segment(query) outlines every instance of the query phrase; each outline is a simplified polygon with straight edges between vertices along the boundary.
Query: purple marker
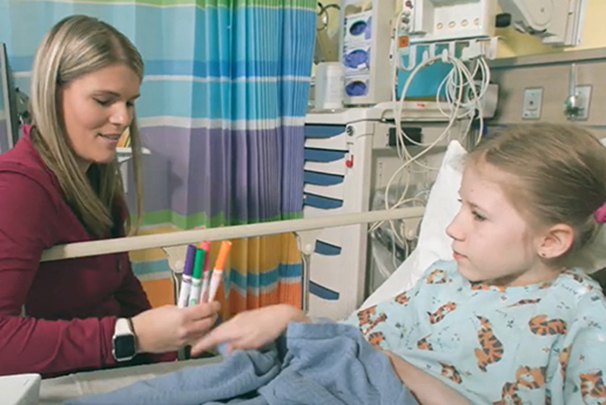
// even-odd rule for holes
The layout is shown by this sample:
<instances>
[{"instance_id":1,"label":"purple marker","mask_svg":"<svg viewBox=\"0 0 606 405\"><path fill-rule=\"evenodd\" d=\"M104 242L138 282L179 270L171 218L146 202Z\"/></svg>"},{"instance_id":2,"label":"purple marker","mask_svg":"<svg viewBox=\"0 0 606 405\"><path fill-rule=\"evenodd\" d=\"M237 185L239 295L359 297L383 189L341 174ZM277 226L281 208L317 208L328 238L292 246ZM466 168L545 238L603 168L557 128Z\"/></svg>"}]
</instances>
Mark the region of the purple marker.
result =
<instances>
[{"instance_id":1,"label":"purple marker","mask_svg":"<svg viewBox=\"0 0 606 405\"><path fill-rule=\"evenodd\" d=\"M182 275L182 279L179 297L178 302L178 306L182 308L186 307L188 303L191 286L192 277L193 263L195 255L196 248L192 245L188 245L186 255L184 267Z\"/></svg>"}]
</instances>

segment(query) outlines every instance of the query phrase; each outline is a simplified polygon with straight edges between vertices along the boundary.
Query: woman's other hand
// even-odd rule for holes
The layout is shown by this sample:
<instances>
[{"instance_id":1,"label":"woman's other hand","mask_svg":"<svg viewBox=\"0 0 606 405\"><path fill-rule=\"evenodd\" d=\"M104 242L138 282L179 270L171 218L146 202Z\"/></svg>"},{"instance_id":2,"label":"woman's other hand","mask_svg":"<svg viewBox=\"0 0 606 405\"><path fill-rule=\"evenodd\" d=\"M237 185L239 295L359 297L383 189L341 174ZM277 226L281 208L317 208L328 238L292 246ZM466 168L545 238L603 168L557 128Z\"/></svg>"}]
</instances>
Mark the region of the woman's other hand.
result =
<instances>
[{"instance_id":1,"label":"woman's other hand","mask_svg":"<svg viewBox=\"0 0 606 405\"><path fill-rule=\"evenodd\" d=\"M238 349L257 349L274 340L285 330L290 321L308 322L309 318L300 310L287 304L280 304L240 313L230 320L220 325L208 334L202 337L199 341L192 345L191 354L195 356L220 344L227 343L228 352Z\"/></svg>"},{"instance_id":2,"label":"woman's other hand","mask_svg":"<svg viewBox=\"0 0 606 405\"><path fill-rule=\"evenodd\" d=\"M185 308L179 308L175 306L165 306L148 310L141 313L132 318L133 327L137 338L138 352L159 353L178 350L186 345L196 341L210 330L216 321L220 307L218 302L212 303L203 303Z\"/></svg>"}]
</instances>

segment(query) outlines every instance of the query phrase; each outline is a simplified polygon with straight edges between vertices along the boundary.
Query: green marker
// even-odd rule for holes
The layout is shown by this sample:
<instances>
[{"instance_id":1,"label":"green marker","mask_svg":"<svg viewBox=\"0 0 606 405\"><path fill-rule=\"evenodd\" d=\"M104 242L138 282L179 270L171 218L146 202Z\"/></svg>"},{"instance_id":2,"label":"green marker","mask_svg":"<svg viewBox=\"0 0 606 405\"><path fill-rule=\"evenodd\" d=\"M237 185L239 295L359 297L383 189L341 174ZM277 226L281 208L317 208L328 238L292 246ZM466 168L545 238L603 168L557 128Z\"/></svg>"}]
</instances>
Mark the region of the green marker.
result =
<instances>
[{"instance_id":1,"label":"green marker","mask_svg":"<svg viewBox=\"0 0 606 405\"><path fill-rule=\"evenodd\" d=\"M201 283L202 269L204 258L205 251L196 247L193 269L192 276L192 282L191 289L190 293L189 306L197 305L199 301L201 290Z\"/></svg>"}]
</instances>

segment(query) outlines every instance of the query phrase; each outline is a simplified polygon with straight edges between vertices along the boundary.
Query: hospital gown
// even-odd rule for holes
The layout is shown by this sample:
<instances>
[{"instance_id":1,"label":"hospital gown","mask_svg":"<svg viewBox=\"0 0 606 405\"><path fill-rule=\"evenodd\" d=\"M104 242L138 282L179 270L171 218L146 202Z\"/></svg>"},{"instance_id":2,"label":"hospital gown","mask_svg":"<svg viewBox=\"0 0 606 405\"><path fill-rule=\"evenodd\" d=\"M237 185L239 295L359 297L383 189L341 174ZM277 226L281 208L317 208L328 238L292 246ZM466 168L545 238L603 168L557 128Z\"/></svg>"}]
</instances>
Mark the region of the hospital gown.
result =
<instances>
[{"instance_id":1,"label":"hospital gown","mask_svg":"<svg viewBox=\"0 0 606 405\"><path fill-rule=\"evenodd\" d=\"M462 277L457 270L455 262L438 262L431 266L412 289L378 305L353 314L344 322L358 326L369 342L382 349L392 351L417 367L440 379L474 403L481 404L606 404L606 305L600 286L579 270L567 270L551 282L521 287L504 288L471 283Z\"/></svg>"}]
</instances>

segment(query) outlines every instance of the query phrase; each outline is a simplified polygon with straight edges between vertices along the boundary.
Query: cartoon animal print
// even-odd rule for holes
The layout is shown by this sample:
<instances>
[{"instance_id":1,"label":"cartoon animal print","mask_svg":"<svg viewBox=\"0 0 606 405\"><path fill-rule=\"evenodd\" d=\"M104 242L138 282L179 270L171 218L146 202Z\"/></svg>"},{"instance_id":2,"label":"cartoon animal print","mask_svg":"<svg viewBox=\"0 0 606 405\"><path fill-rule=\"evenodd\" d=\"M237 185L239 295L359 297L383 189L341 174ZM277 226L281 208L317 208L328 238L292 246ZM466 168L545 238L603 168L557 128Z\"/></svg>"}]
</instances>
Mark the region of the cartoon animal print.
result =
<instances>
[{"instance_id":1,"label":"cartoon animal print","mask_svg":"<svg viewBox=\"0 0 606 405\"><path fill-rule=\"evenodd\" d=\"M454 382L458 384L462 384L462 379L460 374L456 369L454 366L440 362L440 364L442 367L441 375L444 377L449 379Z\"/></svg>"},{"instance_id":2,"label":"cartoon animal print","mask_svg":"<svg viewBox=\"0 0 606 405\"><path fill-rule=\"evenodd\" d=\"M409 304L408 303L410 299L406 293L407 292L405 292L398 294L395 298L395 302L403 305Z\"/></svg>"},{"instance_id":3,"label":"cartoon animal print","mask_svg":"<svg viewBox=\"0 0 606 405\"><path fill-rule=\"evenodd\" d=\"M368 342L376 348L379 349L380 347L380 343L384 341L384 336L382 332L374 332L368 335Z\"/></svg>"},{"instance_id":4,"label":"cartoon animal print","mask_svg":"<svg viewBox=\"0 0 606 405\"><path fill-rule=\"evenodd\" d=\"M385 322L387 318L387 316L385 313L381 313L370 325L363 330L363 334L367 334L373 329L380 323Z\"/></svg>"},{"instance_id":5,"label":"cartoon animal print","mask_svg":"<svg viewBox=\"0 0 606 405\"><path fill-rule=\"evenodd\" d=\"M574 272L571 271L565 272L570 276L576 281L582 284L585 282L584 278Z\"/></svg>"},{"instance_id":6,"label":"cartoon animal print","mask_svg":"<svg viewBox=\"0 0 606 405\"><path fill-rule=\"evenodd\" d=\"M427 339L428 336L426 336L418 341L417 344L417 348L422 350L426 350L433 351L433 348L431 344Z\"/></svg>"},{"instance_id":7,"label":"cartoon animal print","mask_svg":"<svg viewBox=\"0 0 606 405\"><path fill-rule=\"evenodd\" d=\"M476 317L480 322L480 327L477 332L478 337L481 349L475 349L475 355L477 359L479 368L485 372L488 365L495 363L501 360L504 352L503 344L494 334L490 323L486 318L479 316Z\"/></svg>"},{"instance_id":8,"label":"cartoon animal print","mask_svg":"<svg viewBox=\"0 0 606 405\"><path fill-rule=\"evenodd\" d=\"M516 307L526 305L535 304L540 302L542 300L539 298L537 299L523 299L515 303L508 306L509 307Z\"/></svg>"},{"instance_id":9,"label":"cartoon animal print","mask_svg":"<svg viewBox=\"0 0 606 405\"><path fill-rule=\"evenodd\" d=\"M559 357L559 361L561 369L561 374L563 378L564 380L565 378L566 370L568 363L568 358L569 360L571 345L560 350Z\"/></svg>"},{"instance_id":10,"label":"cartoon animal print","mask_svg":"<svg viewBox=\"0 0 606 405\"><path fill-rule=\"evenodd\" d=\"M501 400L499 401L493 402L493 405L522 405L523 403L521 398L517 394L518 389L516 384L508 382L502 386Z\"/></svg>"},{"instance_id":11,"label":"cartoon animal print","mask_svg":"<svg viewBox=\"0 0 606 405\"><path fill-rule=\"evenodd\" d=\"M520 389L537 389L545 387L545 377L546 367L536 367L520 366L516 373L516 382L508 382L503 385L500 401L493 402L493 405L522 405L523 403L521 398L518 394ZM550 402L551 399L549 395L546 395L546 405Z\"/></svg>"},{"instance_id":12,"label":"cartoon animal print","mask_svg":"<svg viewBox=\"0 0 606 405\"><path fill-rule=\"evenodd\" d=\"M538 315L530 319L529 324L530 330L535 334L541 336L554 335L561 334L565 334L567 329L567 325L565 321L558 319L547 320L547 316L543 314L544 315Z\"/></svg>"},{"instance_id":13,"label":"cartoon animal print","mask_svg":"<svg viewBox=\"0 0 606 405\"><path fill-rule=\"evenodd\" d=\"M447 278L446 273L445 271L440 269L436 269L429 274L426 279L427 280L427 284L443 284L447 282Z\"/></svg>"},{"instance_id":14,"label":"cartoon animal print","mask_svg":"<svg viewBox=\"0 0 606 405\"><path fill-rule=\"evenodd\" d=\"M544 387L545 383L545 377L546 367L536 367L532 368L527 366L522 366L518 368L516 374L516 378L519 389L520 388L536 389Z\"/></svg>"},{"instance_id":15,"label":"cartoon animal print","mask_svg":"<svg viewBox=\"0 0 606 405\"><path fill-rule=\"evenodd\" d=\"M373 306L366 309L362 310L357 313L359 324L361 326L371 323L371 316L376 315L376 306Z\"/></svg>"},{"instance_id":16,"label":"cartoon animal print","mask_svg":"<svg viewBox=\"0 0 606 405\"><path fill-rule=\"evenodd\" d=\"M500 286L488 285L480 283L472 283L471 286L471 290L482 290L484 291L493 290L501 292L505 292L506 288L504 286Z\"/></svg>"},{"instance_id":17,"label":"cartoon animal print","mask_svg":"<svg viewBox=\"0 0 606 405\"><path fill-rule=\"evenodd\" d=\"M545 282L539 285L538 289L540 290L549 288L553 285L553 281L547 281L549 282Z\"/></svg>"},{"instance_id":18,"label":"cartoon animal print","mask_svg":"<svg viewBox=\"0 0 606 405\"><path fill-rule=\"evenodd\" d=\"M448 302L437 309L437 311L433 313L429 312L428 311L429 319L429 320L431 324L435 324L441 321L445 318L446 315L450 313L456 309L456 303L452 302Z\"/></svg>"},{"instance_id":19,"label":"cartoon animal print","mask_svg":"<svg viewBox=\"0 0 606 405\"><path fill-rule=\"evenodd\" d=\"M580 390L584 404L597 404L602 405L606 404L606 387L603 380L602 371L598 370L592 373L580 374L581 385Z\"/></svg>"}]
</instances>

